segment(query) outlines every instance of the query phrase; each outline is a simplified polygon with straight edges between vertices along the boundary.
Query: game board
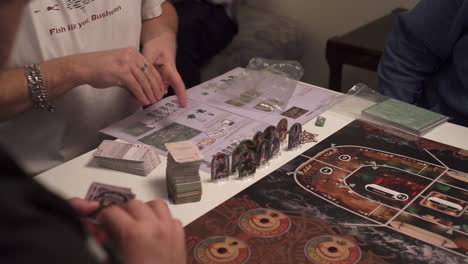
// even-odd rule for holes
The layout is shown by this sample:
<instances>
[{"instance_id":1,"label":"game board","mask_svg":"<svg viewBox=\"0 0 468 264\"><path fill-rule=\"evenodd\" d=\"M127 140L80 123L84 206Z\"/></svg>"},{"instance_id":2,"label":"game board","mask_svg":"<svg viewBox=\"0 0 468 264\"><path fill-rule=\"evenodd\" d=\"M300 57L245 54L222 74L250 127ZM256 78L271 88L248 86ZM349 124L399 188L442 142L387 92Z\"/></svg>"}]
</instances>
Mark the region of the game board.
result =
<instances>
[{"instance_id":1,"label":"game board","mask_svg":"<svg viewBox=\"0 0 468 264\"><path fill-rule=\"evenodd\" d=\"M186 234L189 263L227 263L231 264L250 263L330 263L465 263L468 256L468 191L468 152L460 149L425 139L387 133L380 129L358 121L354 121L278 169L193 222L186 227Z\"/></svg>"}]
</instances>

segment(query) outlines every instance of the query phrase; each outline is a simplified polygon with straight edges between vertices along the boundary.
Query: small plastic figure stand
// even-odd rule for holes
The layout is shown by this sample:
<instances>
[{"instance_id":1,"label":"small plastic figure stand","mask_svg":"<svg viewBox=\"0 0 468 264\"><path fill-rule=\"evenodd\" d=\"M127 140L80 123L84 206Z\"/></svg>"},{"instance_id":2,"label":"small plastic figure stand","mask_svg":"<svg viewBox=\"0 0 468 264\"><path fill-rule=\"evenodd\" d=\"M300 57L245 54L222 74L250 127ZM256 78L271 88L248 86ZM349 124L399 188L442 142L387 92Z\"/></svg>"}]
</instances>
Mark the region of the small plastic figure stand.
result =
<instances>
[{"instance_id":1,"label":"small plastic figure stand","mask_svg":"<svg viewBox=\"0 0 468 264\"><path fill-rule=\"evenodd\" d=\"M244 140L239 144L245 149L250 150L255 152L256 150L256 145L254 141L253 140L247 139L248 140Z\"/></svg>"},{"instance_id":2,"label":"small plastic figure stand","mask_svg":"<svg viewBox=\"0 0 468 264\"><path fill-rule=\"evenodd\" d=\"M263 139L266 139L270 141L271 142L272 140L273 135L274 137L273 133L276 132L276 127L274 126L268 126L263 132Z\"/></svg>"},{"instance_id":3,"label":"small plastic figure stand","mask_svg":"<svg viewBox=\"0 0 468 264\"><path fill-rule=\"evenodd\" d=\"M256 171L255 152L250 150L249 150L242 153L241 156L238 167L239 175L239 179L245 178L249 176L253 176L254 175Z\"/></svg>"},{"instance_id":4,"label":"small plastic figure stand","mask_svg":"<svg viewBox=\"0 0 468 264\"><path fill-rule=\"evenodd\" d=\"M282 143L283 145L286 141L287 136L288 132L288 121L285 117L278 122L277 127L276 126L279 136L281 145Z\"/></svg>"},{"instance_id":5,"label":"small plastic figure stand","mask_svg":"<svg viewBox=\"0 0 468 264\"><path fill-rule=\"evenodd\" d=\"M379 168L378 167L375 161L371 161L370 164L371 164L373 169L375 170Z\"/></svg>"},{"instance_id":6,"label":"small plastic figure stand","mask_svg":"<svg viewBox=\"0 0 468 264\"><path fill-rule=\"evenodd\" d=\"M292 125L288 133L289 133L288 142L288 150L291 150L296 148L300 146L300 140L302 132L302 126L300 123L296 123Z\"/></svg>"},{"instance_id":7,"label":"small plastic figure stand","mask_svg":"<svg viewBox=\"0 0 468 264\"><path fill-rule=\"evenodd\" d=\"M260 144L262 140L263 131L262 133L262 131L258 131L253 138L253 142L254 142L256 147L258 147Z\"/></svg>"},{"instance_id":8,"label":"small plastic figure stand","mask_svg":"<svg viewBox=\"0 0 468 264\"><path fill-rule=\"evenodd\" d=\"M337 150L336 145L337 144L331 143L331 149L332 151L336 151Z\"/></svg>"},{"instance_id":9,"label":"small plastic figure stand","mask_svg":"<svg viewBox=\"0 0 468 264\"><path fill-rule=\"evenodd\" d=\"M217 153L217 154L213 156L213 158L211 162L211 180L214 181L218 181L227 179L230 174L230 170L229 165L230 165L229 161L229 157L227 154L221 153Z\"/></svg>"},{"instance_id":10,"label":"small plastic figure stand","mask_svg":"<svg viewBox=\"0 0 468 264\"><path fill-rule=\"evenodd\" d=\"M232 153L231 164L231 172L232 174L236 173L236 172L238 168L240 157L242 152L242 145L241 147L240 145L236 147Z\"/></svg>"},{"instance_id":11,"label":"small plastic figure stand","mask_svg":"<svg viewBox=\"0 0 468 264\"><path fill-rule=\"evenodd\" d=\"M267 165L268 164L269 156L269 152L270 144L268 140L265 139L261 141L261 142L258 146L256 152L256 158L255 156L256 166L259 167L263 167Z\"/></svg>"},{"instance_id":12,"label":"small plastic figure stand","mask_svg":"<svg viewBox=\"0 0 468 264\"><path fill-rule=\"evenodd\" d=\"M281 146L279 134L278 134L276 130L272 139L270 147L270 159L272 159L278 157L280 152L280 146Z\"/></svg>"}]
</instances>

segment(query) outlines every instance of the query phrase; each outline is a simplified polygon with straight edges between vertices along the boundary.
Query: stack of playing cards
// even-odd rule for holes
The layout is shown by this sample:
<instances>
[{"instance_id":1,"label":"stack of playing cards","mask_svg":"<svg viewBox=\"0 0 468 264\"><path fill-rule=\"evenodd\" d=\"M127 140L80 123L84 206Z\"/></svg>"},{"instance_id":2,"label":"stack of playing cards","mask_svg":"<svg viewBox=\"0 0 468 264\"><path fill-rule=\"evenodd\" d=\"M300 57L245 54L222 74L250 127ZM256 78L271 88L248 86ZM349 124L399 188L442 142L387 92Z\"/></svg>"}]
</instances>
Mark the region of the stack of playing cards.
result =
<instances>
[{"instance_id":1,"label":"stack of playing cards","mask_svg":"<svg viewBox=\"0 0 468 264\"><path fill-rule=\"evenodd\" d=\"M166 173L166 181L169 198L172 199L175 204L187 203L200 201L202 193L201 179L199 173L199 168L204 159L203 156L196 145L191 141L180 141L182 142L166 143L165 145L168 150L168 157Z\"/></svg>"},{"instance_id":2,"label":"stack of playing cards","mask_svg":"<svg viewBox=\"0 0 468 264\"><path fill-rule=\"evenodd\" d=\"M134 174L145 176L155 169L160 163L158 155L153 147L144 145L123 143L109 140L104 140L99 146L97 150L94 154L94 156L99 166L121 171Z\"/></svg>"}]
</instances>

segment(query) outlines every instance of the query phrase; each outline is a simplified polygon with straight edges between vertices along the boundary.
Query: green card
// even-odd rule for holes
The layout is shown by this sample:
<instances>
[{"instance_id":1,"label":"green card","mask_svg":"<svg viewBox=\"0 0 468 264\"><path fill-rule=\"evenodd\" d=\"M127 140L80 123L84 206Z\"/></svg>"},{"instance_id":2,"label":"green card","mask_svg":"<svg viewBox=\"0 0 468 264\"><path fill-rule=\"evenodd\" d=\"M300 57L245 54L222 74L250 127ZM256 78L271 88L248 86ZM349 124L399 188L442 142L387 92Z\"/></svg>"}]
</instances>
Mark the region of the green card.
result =
<instances>
[{"instance_id":1,"label":"green card","mask_svg":"<svg viewBox=\"0 0 468 264\"><path fill-rule=\"evenodd\" d=\"M369 116L378 120L387 122L392 125L411 130L415 132L421 132L438 124L448 119L447 117L438 113L422 108L391 98L379 103L378 103L362 111L363 116Z\"/></svg>"}]
</instances>

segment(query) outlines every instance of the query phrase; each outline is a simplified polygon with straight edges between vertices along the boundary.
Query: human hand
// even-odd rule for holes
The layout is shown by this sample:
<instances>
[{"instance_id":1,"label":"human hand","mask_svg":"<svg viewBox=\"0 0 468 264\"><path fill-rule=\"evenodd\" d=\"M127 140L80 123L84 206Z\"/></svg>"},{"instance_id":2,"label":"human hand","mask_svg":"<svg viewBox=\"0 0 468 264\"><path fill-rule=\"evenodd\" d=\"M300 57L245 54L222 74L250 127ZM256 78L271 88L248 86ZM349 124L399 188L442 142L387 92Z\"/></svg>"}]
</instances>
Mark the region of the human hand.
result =
<instances>
[{"instance_id":1,"label":"human hand","mask_svg":"<svg viewBox=\"0 0 468 264\"><path fill-rule=\"evenodd\" d=\"M117 245L125 261L130 264L162 263L181 264L186 264L185 234L184 230L179 220L172 218L168 207L165 201L157 200L144 203L138 200L132 200L127 203L120 205L107 208L98 215L97 219L106 230L108 235Z\"/></svg>"},{"instance_id":2,"label":"human hand","mask_svg":"<svg viewBox=\"0 0 468 264\"><path fill-rule=\"evenodd\" d=\"M185 107L187 103L186 87L180 75L177 70L175 63L176 53L176 34L168 32L164 32L146 42L143 47L142 53L145 58L157 68L162 77L166 90L169 84L174 90L177 96L178 100L180 106Z\"/></svg>"},{"instance_id":3,"label":"human hand","mask_svg":"<svg viewBox=\"0 0 468 264\"><path fill-rule=\"evenodd\" d=\"M96 88L106 88L114 86L118 86L126 88L138 101L144 105L152 104L160 100L164 94L164 85L160 74L148 60L134 47L124 48L98 52L79 54L70 56L77 68L80 84L86 83Z\"/></svg>"},{"instance_id":4,"label":"human hand","mask_svg":"<svg viewBox=\"0 0 468 264\"><path fill-rule=\"evenodd\" d=\"M99 202L95 201L89 201L79 198L75 197L68 200L69 204L82 216L88 216L95 212L99 207Z\"/></svg>"}]
</instances>

